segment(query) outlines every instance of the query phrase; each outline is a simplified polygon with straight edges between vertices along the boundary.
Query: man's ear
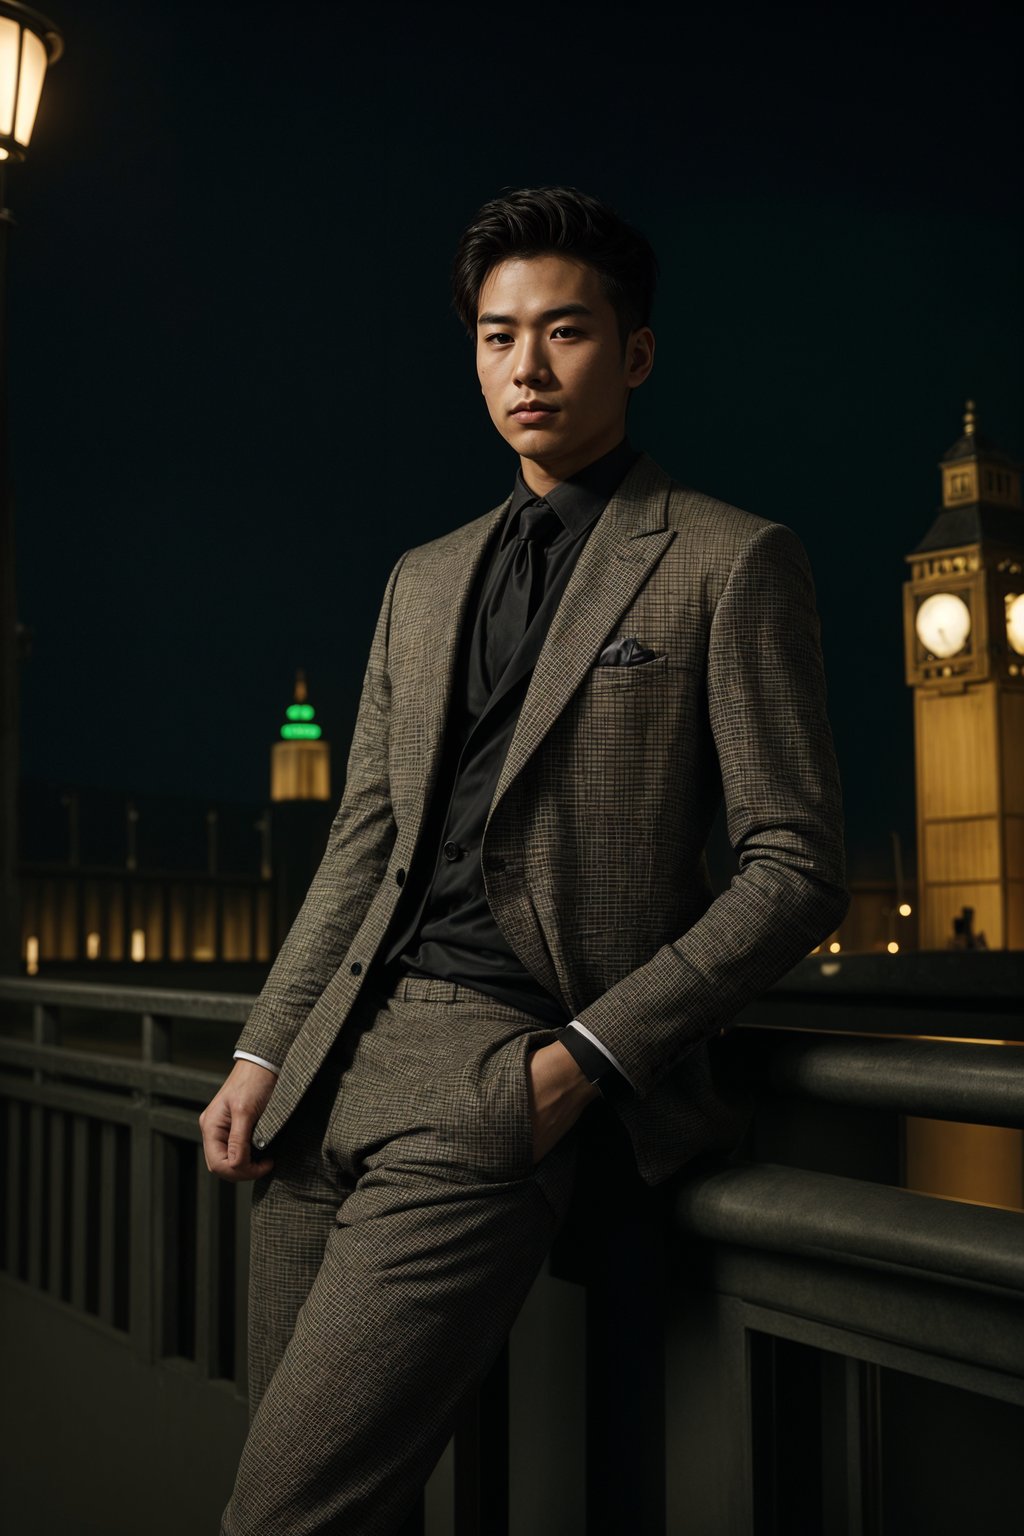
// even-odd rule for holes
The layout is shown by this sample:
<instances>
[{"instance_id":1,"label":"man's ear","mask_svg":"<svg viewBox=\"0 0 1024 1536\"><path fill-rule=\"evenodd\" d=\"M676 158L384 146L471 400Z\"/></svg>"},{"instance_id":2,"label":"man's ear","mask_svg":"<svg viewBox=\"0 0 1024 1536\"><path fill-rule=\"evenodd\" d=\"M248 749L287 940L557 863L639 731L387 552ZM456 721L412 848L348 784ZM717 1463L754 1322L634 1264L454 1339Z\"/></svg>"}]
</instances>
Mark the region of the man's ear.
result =
<instances>
[{"instance_id":1,"label":"man's ear","mask_svg":"<svg viewBox=\"0 0 1024 1536\"><path fill-rule=\"evenodd\" d=\"M627 369L626 382L631 388L635 388L647 378L653 366L655 347L655 338L651 328L645 326L632 331L627 339L626 354Z\"/></svg>"}]
</instances>

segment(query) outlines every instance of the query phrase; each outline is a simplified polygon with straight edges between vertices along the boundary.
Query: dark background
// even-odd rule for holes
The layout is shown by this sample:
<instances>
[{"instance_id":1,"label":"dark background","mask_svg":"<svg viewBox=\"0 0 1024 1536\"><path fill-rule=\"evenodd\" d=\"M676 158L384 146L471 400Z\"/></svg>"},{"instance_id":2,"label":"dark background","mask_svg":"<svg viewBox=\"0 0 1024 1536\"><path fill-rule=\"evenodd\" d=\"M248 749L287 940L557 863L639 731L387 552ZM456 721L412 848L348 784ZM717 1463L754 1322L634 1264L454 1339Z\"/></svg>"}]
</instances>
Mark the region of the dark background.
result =
<instances>
[{"instance_id":1,"label":"dark background","mask_svg":"<svg viewBox=\"0 0 1024 1536\"><path fill-rule=\"evenodd\" d=\"M23 773L39 780L246 800L267 796L269 752L300 664L333 750L337 795L374 619L387 575L400 552L484 513L510 490L516 462L487 420L468 343L448 306L447 273L456 236L481 203L507 185L572 183L608 200L648 234L661 258L657 367L631 410L630 435L680 480L796 529L815 569L833 723L845 791L851 878L889 872L892 828L910 853L914 835L912 698L903 681L901 581L940 499L936 460L960 433L964 398L976 398L983 432L1022 454L1021 23L1003 6L877 12L760 8L687 13L648 6L523 8L284 6L89 1L53 9L67 52L48 78L28 163L10 171L8 200L17 220L9 291L12 449L18 520L19 615L34 637L23 675Z\"/></svg>"}]
</instances>

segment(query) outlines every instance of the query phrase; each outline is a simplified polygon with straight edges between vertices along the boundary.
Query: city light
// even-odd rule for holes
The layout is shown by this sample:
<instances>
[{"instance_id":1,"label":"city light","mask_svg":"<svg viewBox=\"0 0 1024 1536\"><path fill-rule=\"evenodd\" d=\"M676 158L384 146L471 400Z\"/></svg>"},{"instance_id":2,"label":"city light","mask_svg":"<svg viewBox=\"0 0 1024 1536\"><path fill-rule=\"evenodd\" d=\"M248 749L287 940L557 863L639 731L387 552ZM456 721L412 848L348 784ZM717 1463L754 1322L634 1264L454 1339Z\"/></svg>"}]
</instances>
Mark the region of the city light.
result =
<instances>
[{"instance_id":1,"label":"city light","mask_svg":"<svg viewBox=\"0 0 1024 1536\"><path fill-rule=\"evenodd\" d=\"M898 942L894 940L890 940L887 945L887 951L892 954L898 953L900 947Z\"/></svg>"},{"instance_id":2,"label":"city light","mask_svg":"<svg viewBox=\"0 0 1024 1536\"><path fill-rule=\"evenodd\" d=\"M911 915L912 909L911 904L904 902L899 905L898 910L899 915L905 917Z\"/></svg>"},{"instance_id":3,"label":"city light","mask_svg":"<svg viewBox=\"0 0 1024 1536\"><path fill-rule=\"evenodd\" d=\"M838 940L834 940L829 945L829 951L834 954L839 953L841 949L841 945Z\"/></svg>"}]
</instances>

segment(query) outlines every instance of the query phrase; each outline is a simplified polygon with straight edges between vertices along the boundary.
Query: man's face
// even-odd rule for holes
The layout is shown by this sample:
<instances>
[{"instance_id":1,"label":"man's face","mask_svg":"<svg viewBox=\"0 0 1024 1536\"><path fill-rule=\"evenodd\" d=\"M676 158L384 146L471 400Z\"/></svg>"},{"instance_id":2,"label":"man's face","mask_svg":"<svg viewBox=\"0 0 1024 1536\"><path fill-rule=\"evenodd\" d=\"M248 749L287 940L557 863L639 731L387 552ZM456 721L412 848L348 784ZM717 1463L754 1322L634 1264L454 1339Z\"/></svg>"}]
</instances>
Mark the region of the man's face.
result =
<instances>
[{"instance_id":1,"label":"man's face","mask_svg":"<svg viewBox=\"0 0 1024 1536\"><path fill-rule=\"evenodd\" d=\"M491 269L480 290L476 348L478 376L494 426L521 457L524 476L531 488L541 494L613 448L624 436L628 395L648 374L653 361L654 337L646 326L629 333L624 354L616 314L603 292L598 274L591 267L555 254L505 260Z\"/></svg>"}]
</instances>

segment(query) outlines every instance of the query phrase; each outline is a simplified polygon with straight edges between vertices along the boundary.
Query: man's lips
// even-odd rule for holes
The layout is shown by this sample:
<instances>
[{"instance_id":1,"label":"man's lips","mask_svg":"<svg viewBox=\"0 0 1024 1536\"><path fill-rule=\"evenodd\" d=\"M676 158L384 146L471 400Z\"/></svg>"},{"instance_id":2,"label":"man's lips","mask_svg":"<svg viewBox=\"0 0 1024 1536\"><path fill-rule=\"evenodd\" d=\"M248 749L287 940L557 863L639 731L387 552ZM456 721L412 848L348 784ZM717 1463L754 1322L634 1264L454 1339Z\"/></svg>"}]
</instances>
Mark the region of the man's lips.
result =
<instances>
[{"instance_id":1,"label":"man's lips","mask_svg":"<svg viewBox=\"0 0 1024 1536\"><path fill-rule=\"evenodd\" d=\"M510 414L523 423L528 424L543 420L557 412L559 408L541 401L523 401L513 408Z\"/></svg>"}]
</instances>

